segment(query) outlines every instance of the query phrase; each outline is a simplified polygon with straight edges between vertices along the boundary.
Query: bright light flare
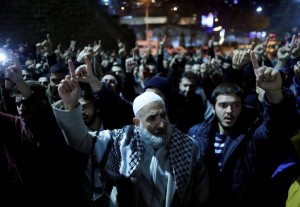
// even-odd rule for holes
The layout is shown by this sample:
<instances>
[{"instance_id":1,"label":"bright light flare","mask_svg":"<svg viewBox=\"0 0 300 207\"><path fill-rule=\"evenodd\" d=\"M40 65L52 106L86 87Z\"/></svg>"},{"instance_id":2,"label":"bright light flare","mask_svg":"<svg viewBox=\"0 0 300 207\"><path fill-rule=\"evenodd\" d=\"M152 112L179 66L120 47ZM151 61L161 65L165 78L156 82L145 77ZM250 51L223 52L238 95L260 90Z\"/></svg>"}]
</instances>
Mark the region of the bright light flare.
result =
<instances>
[{"instance_id":1,"label":"bright light flare","mask_svg":"<svg viewBox=\"0 0 300 207\"><path fill-rule=\"evenodd\" d=\"M222 29L219 34L221 38L224 38L225 36L225 29Z\"/></svg>"},{"instance_id":2,"label":"bright light flare","mask_svg":"<svg viewBox=\"0 0 300 207\"><path fill-rule=\"evenodd\" d=\"M262 8L262 7L259 6L256 10L256 12L260 13L260 11L261 13L263 9Z\"/></svg>"},{"instance_id":3,"label":"bright light flare","mask_svg":"<svg viewBox=\"0 0 300 207\"><path fill-rule=\"evenodd\" d=\"M218 32L216 31L221 31L222 30L222 26L218 26L218 27L213 28L213 31Z\"/></svg>"},{"instance_id":4,"label":"bright light flare","mask_svg":"<svg viewBox=\"0 0 300 207\"><path fill-rule=\"evenodd\" d=\"M224 43L225 39L224 37L221 37L218 43L220 45L222 45Z\"/></svg>"},{"instance_id":5,"label":"bright light flare","mask_svg":"<svg viewBox=\"0 0 300 207\"><path fill-rule=\"evenodd\" d=\"M3 61L7 60L7 56L5 54L0 52L0 62L5 62Z\"/></svg>"}]
</instances>

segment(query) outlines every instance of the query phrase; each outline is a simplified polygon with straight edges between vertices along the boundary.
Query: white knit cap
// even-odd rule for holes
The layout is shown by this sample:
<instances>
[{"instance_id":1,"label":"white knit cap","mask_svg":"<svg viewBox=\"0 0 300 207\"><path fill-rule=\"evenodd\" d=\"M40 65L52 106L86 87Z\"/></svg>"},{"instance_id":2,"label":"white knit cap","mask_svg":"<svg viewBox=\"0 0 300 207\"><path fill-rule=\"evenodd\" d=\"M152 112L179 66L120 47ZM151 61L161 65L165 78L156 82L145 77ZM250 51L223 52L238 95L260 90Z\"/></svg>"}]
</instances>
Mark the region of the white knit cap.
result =
<instances>
[{"instance_id":1,"label":"white knit cap","mask_svg":"<svg viewBox=\"0 0 300 207\"><path fill-rule=\"evenodd\" d=\"M160 96L153 92L150 92L146 91L148 92L143 92L143 93L136 97L133 103L133 110L135 115L146 105L149 103L157 101L163 102L163 100Z\"/></svg>"}]
</instances>

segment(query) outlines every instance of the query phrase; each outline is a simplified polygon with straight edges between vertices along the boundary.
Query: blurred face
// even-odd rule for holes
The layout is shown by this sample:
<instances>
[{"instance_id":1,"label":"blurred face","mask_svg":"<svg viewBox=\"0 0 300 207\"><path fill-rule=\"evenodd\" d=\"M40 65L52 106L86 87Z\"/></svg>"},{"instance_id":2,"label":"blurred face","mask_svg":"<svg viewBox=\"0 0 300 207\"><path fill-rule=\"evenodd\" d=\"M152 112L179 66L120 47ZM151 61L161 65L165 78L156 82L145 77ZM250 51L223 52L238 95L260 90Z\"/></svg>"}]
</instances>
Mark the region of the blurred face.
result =
<instances>
[{"instance_id":1,"label":"blurred face","mask_svg":"<svg viewBox=\"0 0 300 207\"><path fill-rule=\"evenodd\" d=\"M50 84L53 92L57 92L58 84L59 86L60 81L64 79L66 75L63 73L51 73L50 80Z\"/></svg>"},{"instance_id":2,"label":"blurred face","mask_svg":"<svg viewBox=\"0 0 300 207\"><path fill-rule=\"evenodd\" d=\"M207 73L208 75L208 66L204 63L202 63L200 67L201 73L201 77L204 78L208 76Z\"/></svg>"},{"instance_id":3,"label":"blurred face","mask_svg":"<svg viewBox=\"0 0 300 207\"><path fill-rule=\"evenodd\" d=\"M140 112L141 118L139 119L140 121L140 133L141 139L147 143L150 143L157 146L166 143L170 139L171 133L171 127L168 119L166 110L163 104L158 102L153 102L146 105L142 108Z\"/></svg>"},{"instance_id":4,"label":"blurred face","mask_svg":"<svg viewBox=\"0 0 300 207\"><path fill-rule=\"evenodd\" d=\"M48 77L41 77L38 79L38 83L42 85L45 89L47 89L49 82L50 82Z\"/></svg>"},{"instance_id":5,"label":"blurred face","mask_svg":"<svg viewBox=\"0 0 300 207\"><path fill-rule=\"evenodd\" d=\"M184 69L185 72L190 71L192 70L192 66L189 64L185 64Z\"/></svg>"},{"instance_id":6,"label":"blurred face","mask_svg":"<svg viewBox=\"0 0 300 207\"><path fill-rule=\"evenodd\" d=\"M232 128L236 123L241 113L242 107L241 98L238 97L234 95L218 95L216 99L216 103L213 107L213 111L216 115L218 119L219 125L219 129L221 134L227 134L230 128Z\"/></svg>"},{"instance_id":7,"label":"blurred face","mask_svg":"<svg viewBox=\"0 0 300 207\"><path fill-rule=\"evenodd\" d=\"M117 93L118 91L117 86L118 82L117 84L117 79L112 75L105 75L101 80L101 82L108 84L112 89L114 91Z\"/></svg>"},{"instance_id":8,"label":"blurred face","mask_svg":"<svg viewBox=\"0 0 300 207\"><path fill-rule=\"evenodd\" d=\"M122 68L121 68L118 66L113 66L111 70L116 76L120 77L121 80L123 77L123 73Z\"/></svg>"},{"instance_id":9,"label":"blurred face","mask_svg":"<svg viewBox=\"0 0 300 207\"><path fill-rule=\"evenodd\" d=\"M31 114L29 112L26 108L22 101L23 101L22 95L17 93L15 98L16 108L17 106L17 111L20 117L24 120L29 120L31 118Z\"/></svg>"},{"instance_id":10,"label":"blurred face","mask_svg":"<svg viewBox=\"0 0 300 207\"><path fill-rule=\"evenodd\" d=\"M25 47L24 46L20 46L19 49L20 52L23 53L26 51Z\"/></svg>"},{"instance_id":11,"label":"blurred face","mask_svg":"<svg viewBox=\"0 0 300 207\"><path fill-rule=\"evenodd\" d=\"M22 70L22 74L23 80L26 80L24 81L28 80L32 80L33 79L32 74L25 70Z\"/></svg>"},{"instance_id":12,"label":"blurred face","mask_svg":"<svg viewBox=\"0 0 300 207\"><path fill-rule=\"evenodd\" d=\"M163 60L163 65L165 69L168 69L169 67L169 61L167 60Z\"/></svg>"},{"instance_id":13,"label":"blurred face","mask_svg":"<svg viewBox=\"0 0 300 207\"><path fill-rule=\"evenodd\" d=\"M225 69L231 68L229 67L231 66L230 63L228 63L224 62L222 66L224 70Z\"/></svg>"},{"instance_id":14,"label":"blurred face","mask_svg":"<svg viewBox=\"0 0 300 207\"><path fill-rule=\"evenodd\" d=\"M105 68L107 68L109 64L109 60L107 59L103 59L101 65Z\"/></svg>"},{"instance_id":15,"label":"blurred face","mask_svg":"<svg viewBox=\"0 0 300 207\"><path fill-rule=\"evenodd\" d=\"M156 70L155 66L150 64L151 65L145 65L145 67L142 65L140 65L139 70L138 76L141 78L139 79L143 81L143 82L147 80L153 76L155 75L155 70Z\"/></svg>"},{"instance_id":16,"label":"blurred face","mask_svg":"<svg viewBox=\"0 0 300 207\"><path fill-rule=\"evenodd\" d=\"M79 101L82 106L82 114L84 122L87 126L89 126L93 124L96 119L98 115L98 113L94 104L88 100L83 99L85 98L80 98L80 100Z\"/></svg>"},{"instance_id":17,"label":"blurred face","mask_svg":"<svg viewBox=\"0 0 300 207\"><path fill-rule=\"evenodd\" d=\"M184 95L185 96L187 96L195 91L197 84L196 80L190 79L183 77L181 80L180 84L179 85L180 93Z\"/></svg>"},{"instance_id":18,"label":"blurred face","mask_svg":"<svg viewBox=\"0 0 300 207\"><path fill-rule=\"evenodd\" d=\"M201 74L201 65L199 64L194 64L192 67L192 73L193 71L196 75L197 73L197 76L200 76Z\"/></svg>"}]
</instances>

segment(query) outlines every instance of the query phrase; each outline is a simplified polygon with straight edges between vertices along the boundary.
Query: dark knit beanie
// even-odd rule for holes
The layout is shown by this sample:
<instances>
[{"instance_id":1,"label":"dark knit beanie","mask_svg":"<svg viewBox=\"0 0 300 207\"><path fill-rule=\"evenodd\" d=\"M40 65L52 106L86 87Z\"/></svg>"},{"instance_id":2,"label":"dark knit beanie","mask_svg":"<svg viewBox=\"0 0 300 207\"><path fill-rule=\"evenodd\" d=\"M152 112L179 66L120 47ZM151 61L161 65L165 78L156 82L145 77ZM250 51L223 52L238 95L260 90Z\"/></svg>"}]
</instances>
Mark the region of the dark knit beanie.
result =
<instances>
[{"instance_id":1,"label":"dark knit beanie","mask_svg":"<svg viewBox=\"0 0 300 207\"><path fill-rule=\"evenodd\" d=\"M61 73L68 74L69 70L68 72L68 68L66 64L62 63L57 63L53 65L50 67L50 73Z\"/></svg>"},{"instance_id":2,"label":"dark knit beanie","mask_svg":"<svg viewBox=\"0 0 300 207\"><path fill-rule=\"evenodd\" d=\"M146 82L145 85L144 91L148 88L156 88L160 90L166 97L169 97L171 92L171 88L169 80L165 77L159 76L154 76Z\"/></svg>"}]
</instances>

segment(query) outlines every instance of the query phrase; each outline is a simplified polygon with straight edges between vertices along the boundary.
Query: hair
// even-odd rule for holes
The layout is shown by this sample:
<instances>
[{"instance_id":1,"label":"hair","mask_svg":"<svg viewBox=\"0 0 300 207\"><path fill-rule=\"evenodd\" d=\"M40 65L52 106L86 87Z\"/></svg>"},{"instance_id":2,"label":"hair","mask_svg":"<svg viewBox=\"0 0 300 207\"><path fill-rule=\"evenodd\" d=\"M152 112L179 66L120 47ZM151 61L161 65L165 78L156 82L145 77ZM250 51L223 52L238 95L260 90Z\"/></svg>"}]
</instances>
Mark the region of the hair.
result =
<instances>
[{"instance_id":1,"label":"hair","mask_svg":"<svg viewBox=\"0 0 300 207\"><path fill-rule=\"evenodd\" d=\"M38 81L34 80L28 80L26 81L25 81L29 86L34 93L40 98L43 100L48 100L46 94L45 88L40 84L39 83Z\"/></svg>"},{"instance_id":2,"label":"hair","mask_svg":"<svg viewBox=\"0 0 300 207\"><path fill-rule=\"evenodd\" d=\"M211 102L214 106L215 105L217 97L220 95L234 95L238 97L240 97L242 102L244 101L244 93L242 89L237 84L226 82L222 83L221 83L218 85L216 87L213 91L211 97Z\"/></svg>"},{"instance_id":3,"label":"hair","mask_svg":"<svg viewBox=\"0 0 300 207\"><path fill-rule=\"evenodd\" d=\"M45 100L43 99L48 100L46 94L45 88L40 84L39 83L37 80L27 80L25 81L26 83L30 88L40 99ZM21 93L19 89L15 86L13 90L14 93Z\"/></svg>"},{"instance_id":4,"label":"hair","mask_svg":"<svg viewBox=\"0 0 300 207\"><path fill-rule=\"evenodd\" d=\"M185 71L187 72L183 72L181 76L181 78L185 78L198 81L198 77L194 72L190 71Z\"/></svg>"},{"instance_id":5,"label":"hair","mask_svg":"<svg viewBox=\"0 0 300 207\"><path fill-rule=\"evenodd\" d=\"M48 72L53 73L61 73L68 74L69 70L68 71L68 66L66 64L59 62L51 66L49 70L51 70Z\"/></svg>"},{"instance_id":6,"label":"hair","mask_svg":"<svg viewBox=\"0 0 300 207\"><path fill-rule=\"evenodd\" d=\"M91 101L93 103L95 103L96 99L93 95L92 90L87 87L82 87L81 89L81 93L80 98L82 98L86 100Z\"/></svg>"},{"instance_id":7,"label":"hair","mask_svg":"<svg viewBox=\"0 0 300 207\"><path fill-rule=\"evenodd\" d=\"M104 73L101 77L100 79L102 80L103 77L107 75L111 75L112 76L116 79L117 83L116 82L117 91L120 92L122 88L123 80L113 72L111 71Z\"/></svg>"}]
</instances>

